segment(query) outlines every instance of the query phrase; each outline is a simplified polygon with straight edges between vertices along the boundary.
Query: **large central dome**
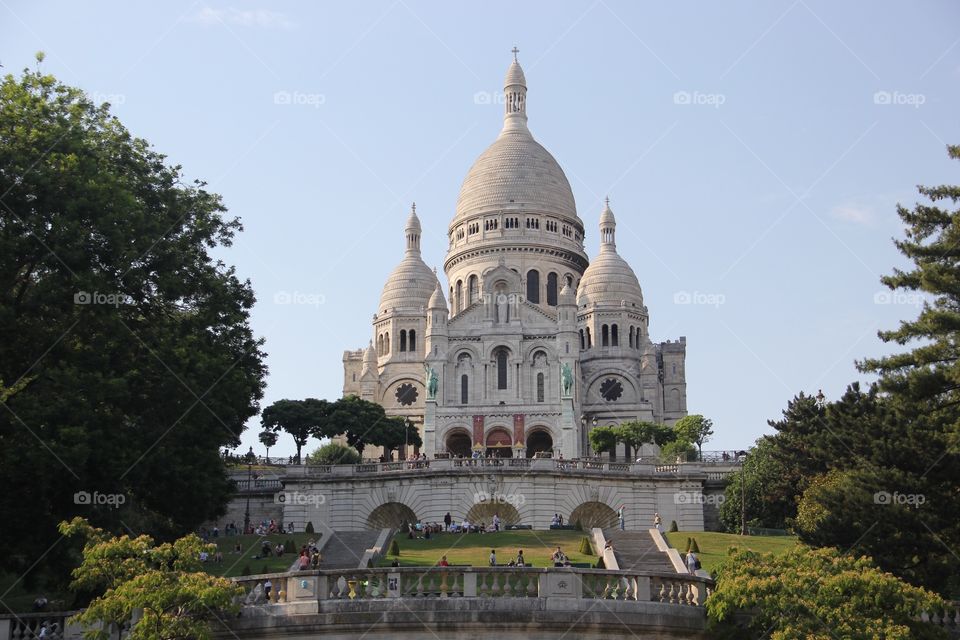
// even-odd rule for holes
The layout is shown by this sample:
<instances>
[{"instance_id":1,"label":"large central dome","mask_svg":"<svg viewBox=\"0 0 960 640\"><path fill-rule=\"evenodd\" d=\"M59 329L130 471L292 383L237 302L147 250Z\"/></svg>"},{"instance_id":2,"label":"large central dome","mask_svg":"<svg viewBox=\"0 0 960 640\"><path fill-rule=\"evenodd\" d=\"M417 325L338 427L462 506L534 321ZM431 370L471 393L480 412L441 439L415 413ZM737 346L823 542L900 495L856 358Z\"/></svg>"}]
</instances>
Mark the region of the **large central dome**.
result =
<instances>
[{"instance_id":1,"label":"large central dome","mask_svg":"<svg viewBox=\"0 0 960 640\"><path fill-rule=\"evenodd\" d=\"M508 212L549 214L567 218L579 223L572 190L563 170L551 154L535 140L526 125L526 88L524 74L519 64L515 60L509 67L505 82L506 110L503 129L497 139L478 158L469 171L462 185L457 203L454 223L475 215Z\"/></svg>"}]
</instances>

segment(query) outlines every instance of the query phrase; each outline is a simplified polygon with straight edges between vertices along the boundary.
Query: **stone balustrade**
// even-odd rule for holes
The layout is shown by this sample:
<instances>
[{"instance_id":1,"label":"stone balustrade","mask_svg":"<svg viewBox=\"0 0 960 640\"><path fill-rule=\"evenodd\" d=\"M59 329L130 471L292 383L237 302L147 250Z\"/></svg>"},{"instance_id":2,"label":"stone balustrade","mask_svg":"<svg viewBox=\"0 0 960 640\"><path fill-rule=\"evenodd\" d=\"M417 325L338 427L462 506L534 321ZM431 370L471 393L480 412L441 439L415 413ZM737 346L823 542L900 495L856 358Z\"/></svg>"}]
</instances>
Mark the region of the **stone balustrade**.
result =
<instances>
[{"instance_id":1,"label":"stone balustrade","mask_svg":"<svg viewBox=\"0 0 960 640\"><path fill-rule=\"evenodd\" d=\"M377 462L343 465L306 465L295 467L287 467L284 471L285 477L361 477L381 475L396 475L417 472L474 472L479 469L486 471L532 471L629 476L659 476L704 475L712 479L724 479L733 470L717 469L715 464L702 464L698 462L658 465L646 462L622 462L599 459L511 458L440 458L431 460ZM266 480L256 480L252 490L266 488ZM238 490L246 490L246 481L237 480ZM275 480L275 488L279 489L281 480Z\"/></svg>"},{"instance_id":2,"label":"stone balustrade","mask_svg":"<svg viewBox=\"0 0 960 640\"><path fill-rule=\"evenodd\" d=\"M359 601L395 598L502 598L599 599L702 607L712 587L712 581L703 577L677 574L573 568L452 567L380 568L308 571L245 577L234 579L246 590L245 607L257 607L326 601ZM269 595L265 588L269 581Z\"/></svg>"}]
</instances>

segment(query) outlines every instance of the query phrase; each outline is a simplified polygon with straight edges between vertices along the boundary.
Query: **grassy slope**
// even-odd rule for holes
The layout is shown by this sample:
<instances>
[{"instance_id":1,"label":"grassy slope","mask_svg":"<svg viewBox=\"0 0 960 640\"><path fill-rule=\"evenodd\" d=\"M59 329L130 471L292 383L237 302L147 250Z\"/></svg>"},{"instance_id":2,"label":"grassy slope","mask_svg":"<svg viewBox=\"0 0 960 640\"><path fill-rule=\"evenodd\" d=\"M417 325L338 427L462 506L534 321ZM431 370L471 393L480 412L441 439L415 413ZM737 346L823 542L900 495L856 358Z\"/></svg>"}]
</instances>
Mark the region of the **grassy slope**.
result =
<instances>
[{"instance_id":1,"label":"grassy slope","mask_svg":"<svg viewBox=\"0 0 960 640\"><path fill-rule=\"evenodd\" d=\"M229 577L241 575L245 565L254 574L280 572L288 570L297 558L300 546L312 539L320 541L320 534L295 533L265 536L249 535L211 538L211 542L217 543L223 555L223 564L211 563L206 564L206 571L211 574ZM258 560L253 558L260 553L263 541L269 541L273 549L277 544L292 539L298 548L289 550L280 558L274 556ZM234 546L239 538L242 545L242 554L234 554Z\"/></svg>"},{"instance_id":2,"label":"grassy slope","mask_svg":"<svg viewBox=\"0 0 960 640\"><path fill-rule=\"evenodd\" d=\"M688 536L695 538L701 551L699 555L703 568L712 572L719 562L725 558L730 547L734 546L764 553L779 553L787 550L796 545L798 539L794 536L742 536L734 534L711 532L687 532L681 531L666 534L669 544L683 554L686 550Z\"/></svg>"},{"instance_id":3,"label":"grassy slope","mask_svg":"<svg viewBox=\"0 0 960 640\"><path fill-rule=\"evenodd\" d=\"M586 556L578 552L581 540L586 534L576 531L506 531L497 533L477 534L441 534L429 540L416 539L410 540L400 533L396 538L400 548L400 566L433 566L446 554L449 564L487 566L491 549L496 549L499 564L505 564L515 557L518 549L523 549L527 564L539 567L552 566L551 556L558 544L573 563L585 562L594 565L597 560L596 555ZM389 566L394 557L388 556L381 560L380 566Z\"/></svg>"}]
</instances>

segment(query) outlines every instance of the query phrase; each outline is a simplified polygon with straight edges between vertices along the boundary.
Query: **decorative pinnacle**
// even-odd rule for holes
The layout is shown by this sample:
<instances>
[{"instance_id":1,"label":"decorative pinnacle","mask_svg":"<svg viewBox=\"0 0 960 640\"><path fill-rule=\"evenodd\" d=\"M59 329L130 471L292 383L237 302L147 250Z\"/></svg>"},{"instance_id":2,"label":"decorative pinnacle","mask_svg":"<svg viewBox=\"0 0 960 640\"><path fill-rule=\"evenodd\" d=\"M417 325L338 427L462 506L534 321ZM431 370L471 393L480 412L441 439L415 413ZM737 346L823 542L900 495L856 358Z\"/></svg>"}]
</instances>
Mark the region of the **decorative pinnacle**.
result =
<instances>
[{"instance_id":1,"label":"decorative pinnacle","mask_svg":"<svg viewBox=\"0 0 960 640\"><path fill-rule=\"evenodd\" d=\"M514 55L514 61L517 62L518 62L517 57L518 52L519 54L519 50L515 45L511 51Z\"/></svg>"},{"instance_id":2,"label":"decorative pinnacle","mask_svg":"<svg viewBox=\"0 0 960 640\"><path fill-rule=\"evenodd\" d=\"M609 208L609 206L610 200L608 196L605 199L605 203L607 208Z\"/></svg>"}]
</instances>

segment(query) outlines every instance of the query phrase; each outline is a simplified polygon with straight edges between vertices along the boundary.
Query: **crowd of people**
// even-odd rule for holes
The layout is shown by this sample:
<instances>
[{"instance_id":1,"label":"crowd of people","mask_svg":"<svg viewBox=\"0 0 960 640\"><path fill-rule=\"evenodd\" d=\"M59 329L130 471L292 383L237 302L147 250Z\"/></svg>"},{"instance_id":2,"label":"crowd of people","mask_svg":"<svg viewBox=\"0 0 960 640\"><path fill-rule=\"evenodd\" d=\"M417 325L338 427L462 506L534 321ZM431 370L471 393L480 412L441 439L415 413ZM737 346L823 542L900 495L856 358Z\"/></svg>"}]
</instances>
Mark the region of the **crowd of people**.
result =
<instances>
[{"instance_id":1,"label":"crowd of people","mask_svg":"<svg viewBox=\"0 0 960 640\"><path fill-rule=\"evenodd\" d=\"M503 524L498 512L494 514L490 526L484 521L477 523L472 523L466 517L460 523L456 522L448 511L444 517L442 523L436 522L427 522L419 521L415 523L402 522L400 531L407 534L408 539L429 539L441 533L477 533L481 534L498 532L502 530Z\"/></svg>"}]
</instances>

